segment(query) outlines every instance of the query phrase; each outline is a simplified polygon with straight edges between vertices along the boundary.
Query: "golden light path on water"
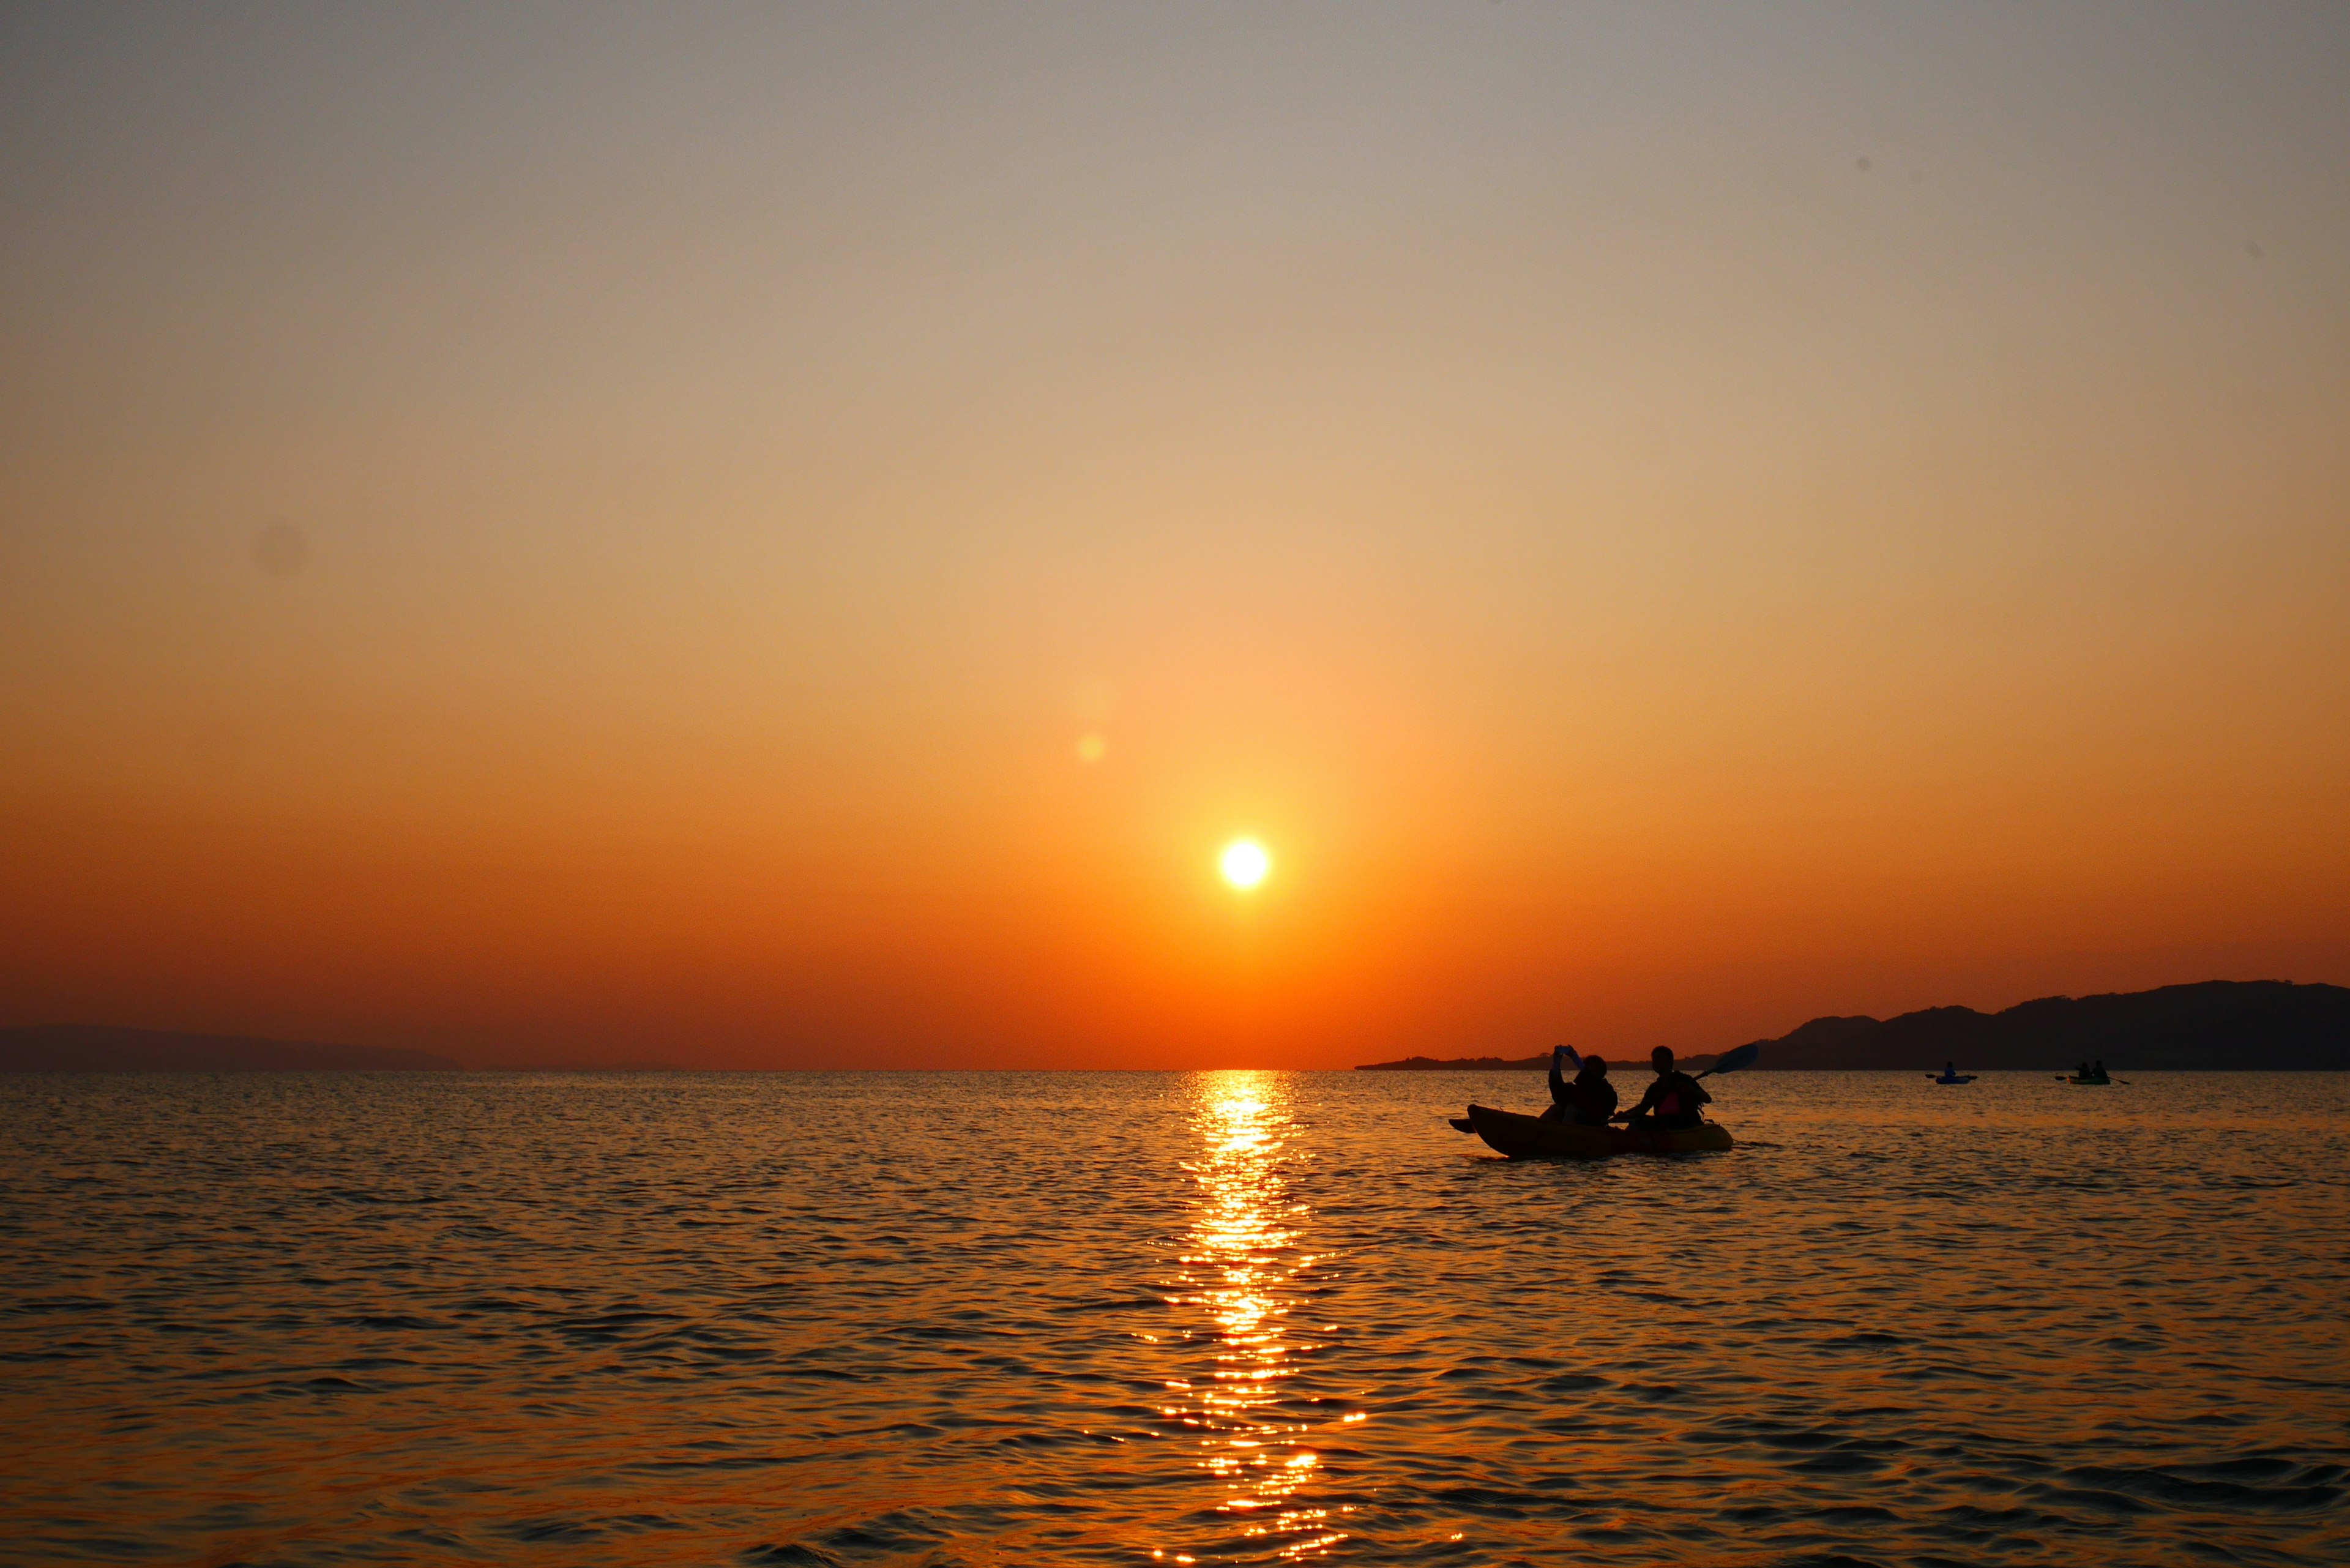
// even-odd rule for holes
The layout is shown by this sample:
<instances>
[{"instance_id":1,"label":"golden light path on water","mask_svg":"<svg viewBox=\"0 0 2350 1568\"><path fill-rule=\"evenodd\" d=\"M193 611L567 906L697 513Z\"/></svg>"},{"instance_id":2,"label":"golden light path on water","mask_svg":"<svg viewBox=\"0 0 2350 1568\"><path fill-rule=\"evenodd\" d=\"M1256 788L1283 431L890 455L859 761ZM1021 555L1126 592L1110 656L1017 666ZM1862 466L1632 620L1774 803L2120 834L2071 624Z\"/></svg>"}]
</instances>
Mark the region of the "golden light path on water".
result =
<instances>
[{"instance_id":1,"label":"golden light path on water","mask_svg":"<svg viewBox=\"0 0 2350 1568\"><path fill-rule=\"evenodd\" d=\"M1295 1373L1299 1346L1288 1321L1302 1295L1297 1278L1318 1260L1296 1250L1304 1205L1294 1201L1281 1173L1281 1158L1292 1125L1285 1086L1274 1074L1236 1072L1206 1075L1195 1122L1202 1150L1188 1166L1201 1189L1198 1212L1183 1252L1179 1303L1202 1310L1215 1339L1212 1373L1206 1382L1171 1378L1166 1386L1173 1400L1160 1414L1197 1428L1201 1467L1222 1485L1216 1511L1232 1519L1241 1538L1261 1543L1269 1556L1292 1561L1321 1556L1346 1538L1326 1508L1315 1506L1308 1492L1321 1460L1310 1444L1311 1423L1283 1417L1283 1383Z\"/></svg>"}]
</instances>

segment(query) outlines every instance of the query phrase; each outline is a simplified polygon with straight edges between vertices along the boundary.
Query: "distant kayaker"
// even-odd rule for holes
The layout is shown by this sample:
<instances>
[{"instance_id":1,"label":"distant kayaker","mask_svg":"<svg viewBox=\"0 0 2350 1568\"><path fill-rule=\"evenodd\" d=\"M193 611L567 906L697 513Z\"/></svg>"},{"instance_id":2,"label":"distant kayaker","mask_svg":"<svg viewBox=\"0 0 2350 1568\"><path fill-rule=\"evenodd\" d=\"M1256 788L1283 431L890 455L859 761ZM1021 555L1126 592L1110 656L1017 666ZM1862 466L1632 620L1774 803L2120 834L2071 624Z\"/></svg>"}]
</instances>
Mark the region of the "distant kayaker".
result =
<instances>
[{"instance_id":1,"label":"distant kayaker","mask_svg":"<svg viewBox=\"0 0 2350 1568\"><path fill-rule=\"evenodd\" d=\"M1698 1127L1702 1122L1701 1106L1711 1102L1711 1095L1695 1079L1676 1068L1673 1052L1660 1046L1651 1053L1652 1065L1657 1076L1637 1106L1624 1117L1633 1128L1677 1129Z\"/></svg>"},{"instance_id":2,"label":"distant kayaker","mask_svg":"<svg viewBox=\"0 0 2350 1568\"><path fill-rule=\"evenodd\" d=\"M1607 1067L1604 1059L1596 1055L1583 1058L1575 1077L1571 1082L1564 1077L1560 1064L1566 1048L1555 1047L1547 1075L1554 1104L1543 1113L1543 1119L1586 1127L1606 1127L1614 1116L1618 1101L1617 1093L1607 1078Z\"/></svg>"}]
</instances>

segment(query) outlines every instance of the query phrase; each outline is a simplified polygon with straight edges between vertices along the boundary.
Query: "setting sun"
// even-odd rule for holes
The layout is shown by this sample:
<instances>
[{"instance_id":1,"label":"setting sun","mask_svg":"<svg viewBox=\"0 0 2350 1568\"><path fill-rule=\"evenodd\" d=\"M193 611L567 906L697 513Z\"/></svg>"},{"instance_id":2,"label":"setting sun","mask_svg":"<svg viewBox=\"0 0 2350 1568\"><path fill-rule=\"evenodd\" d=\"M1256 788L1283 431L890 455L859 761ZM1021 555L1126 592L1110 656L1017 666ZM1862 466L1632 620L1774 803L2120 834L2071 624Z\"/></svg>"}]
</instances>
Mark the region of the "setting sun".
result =
<instances>
[{"instance_id":1,"label":"setting sun","mask_svg":"<svg viewBox=\"0 0 2350 1568\"><path fill-rule=\"evenodd\" d=\"M1270 869L1270 857L1264 847L1254 840L1243 838L1228 845L1222 853L1220 863L1222 875L1233 888L1243 890L1253 889L1263 881Z\"/></svg>"}]
</instances>

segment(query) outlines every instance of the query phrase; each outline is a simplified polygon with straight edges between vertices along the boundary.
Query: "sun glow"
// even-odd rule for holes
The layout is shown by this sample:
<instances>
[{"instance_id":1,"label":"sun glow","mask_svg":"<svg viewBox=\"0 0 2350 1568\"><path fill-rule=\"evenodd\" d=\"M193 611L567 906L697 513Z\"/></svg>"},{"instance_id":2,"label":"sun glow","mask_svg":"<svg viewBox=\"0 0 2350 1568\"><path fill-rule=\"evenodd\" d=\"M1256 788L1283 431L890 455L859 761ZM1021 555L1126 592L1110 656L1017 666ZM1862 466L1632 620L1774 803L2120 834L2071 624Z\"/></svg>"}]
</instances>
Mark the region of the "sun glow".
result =
<instances>
[{"instance_id":1,"label":"sun glow","mask_svg":"<svg viewBox=\"0 0 2350 1568\"><path fill-rule=\"evenodd\" d=\"M1270 870L1270 857L1263 846L1253 839L1243 838L1232 842L1222 850L1220 859L1221 873L1233 888L1245 891L1255 888L1264 880Z\"/></svg>"}]
</instances>

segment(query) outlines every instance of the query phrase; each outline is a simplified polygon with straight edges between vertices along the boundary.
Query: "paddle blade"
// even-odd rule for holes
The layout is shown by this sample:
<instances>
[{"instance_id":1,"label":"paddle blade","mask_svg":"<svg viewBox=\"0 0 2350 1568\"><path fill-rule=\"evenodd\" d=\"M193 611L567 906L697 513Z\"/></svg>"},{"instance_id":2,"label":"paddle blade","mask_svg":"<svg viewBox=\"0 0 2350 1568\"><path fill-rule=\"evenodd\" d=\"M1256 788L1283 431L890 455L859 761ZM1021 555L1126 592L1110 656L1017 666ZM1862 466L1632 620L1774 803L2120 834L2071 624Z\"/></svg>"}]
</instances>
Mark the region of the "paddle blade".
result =
<instances>
[{"instance_id":1,"label":"paddle blade","mask_svg":"<svg viewBox=\"0 0 2350 1568\"><path fill-rule=\"evenodd\" d=\"M1473 1122L1465 1116L1450 1118L1451 1125L1456 1129L1464 1133L1472 1133L1476 1130Z\"/></svg>"},{"instance_id":2,"label":"paddle blade","mask_svg":"<svg viewBox=\"0 0 2350 1568\"><path fill-rule=\"evenodd\" d=\"M1701 1077L1736 1071L1751 1065L1760 1057L1760 1043L1754 1043L1736 1048L1721 1056Z\"/></svg>"}]
</instances>

